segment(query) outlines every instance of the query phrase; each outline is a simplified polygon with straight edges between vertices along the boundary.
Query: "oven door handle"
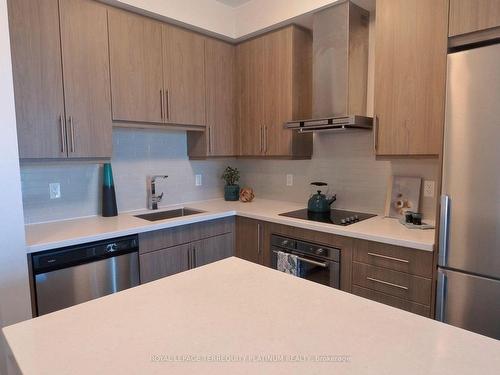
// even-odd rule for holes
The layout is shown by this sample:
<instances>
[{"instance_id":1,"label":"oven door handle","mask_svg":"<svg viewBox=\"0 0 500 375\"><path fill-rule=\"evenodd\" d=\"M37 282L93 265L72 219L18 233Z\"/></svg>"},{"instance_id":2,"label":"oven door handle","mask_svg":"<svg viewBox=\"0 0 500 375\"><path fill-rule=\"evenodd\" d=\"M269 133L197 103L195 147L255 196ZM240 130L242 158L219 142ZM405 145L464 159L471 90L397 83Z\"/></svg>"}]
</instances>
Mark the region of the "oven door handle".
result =
<instances>
[{"instance_id":1,"label":"oven door handle","mask_svg":"<svg viewBox=\"0 0 500 375\"><path fill-rule=\"evenodd\" d=\"M297 259L303 262L308 263L314 265L321 266L319 267L327 268L328 266L328 264L327 263L319 262L298 256L297 255ZM277 254L278 252L279 251L273 250L273 252ZM286 251L285 253L287 253Z\"/></svg>"}]
</instances>

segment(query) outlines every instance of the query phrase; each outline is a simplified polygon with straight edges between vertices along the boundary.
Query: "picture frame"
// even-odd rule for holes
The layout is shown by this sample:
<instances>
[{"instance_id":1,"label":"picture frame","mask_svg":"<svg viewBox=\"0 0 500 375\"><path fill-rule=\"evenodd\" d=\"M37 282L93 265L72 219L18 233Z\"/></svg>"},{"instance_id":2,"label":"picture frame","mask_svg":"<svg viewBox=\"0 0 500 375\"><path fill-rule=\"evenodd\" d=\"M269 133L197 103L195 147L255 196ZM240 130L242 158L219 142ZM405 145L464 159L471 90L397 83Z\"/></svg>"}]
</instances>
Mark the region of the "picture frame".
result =
<instances>
[{"instance_id":1,"label":"picture frame","mask_svg":"<svg viewBox=\"0 0 500 375\"><path fill-rule=\"evenodd\" d=\"M418 177L395 176L391 176L388 186L385 213L386 217L402 219L406 211L419 212L420 206L420 196L421 192L422 178Z\"/></svg>"}]
</instances>

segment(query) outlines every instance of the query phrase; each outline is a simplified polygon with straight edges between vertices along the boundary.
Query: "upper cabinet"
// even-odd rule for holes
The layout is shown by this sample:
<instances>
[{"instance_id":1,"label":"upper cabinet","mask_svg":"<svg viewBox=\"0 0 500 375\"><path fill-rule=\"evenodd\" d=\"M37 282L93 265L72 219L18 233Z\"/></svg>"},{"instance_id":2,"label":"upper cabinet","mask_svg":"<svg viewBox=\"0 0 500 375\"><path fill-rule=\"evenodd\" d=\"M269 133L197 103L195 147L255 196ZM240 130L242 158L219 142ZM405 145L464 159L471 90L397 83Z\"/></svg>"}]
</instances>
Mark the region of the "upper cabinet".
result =
<instances>
[{"instance_id":1,"label":"upper cabinet","mask_svg":"<svg viewBox=\"0 0 500 375\"><path fill-rule=\"evenodd\" d=\"M106 9L103 5L89 0L9 0L9 15L19 149L20 157L27 159L44 158L107 158L111 156L112 147L108 49L108 37Z\"/></svg>"},{"instance_id":2,"label":"upper cabinet","mask_svg":"<svg viewBox=\"0 0 500 375\"><path fill-rule=\"evenodd\" d=\"M110 8L108 12L109 28L112 104L113 120L152 123L163 123L163 88L162 45L162 24L145 17L133 14L116 9Z\"/></svg>"},{"instance_id":3,"label":"upper cabinet","mask_svg":"<svg viewBox=\"0 0 500 375\"><path fill-rule=\"evenodd\" d=\"M205 37L193 32L165 24L163 24L163 62L165 99L165 115L167 123L205 126L205 65L204 61L205 55Z\"/></svg>"},{"instance_id":4,"label":"upper cabinet","mask_svg":"<svg viewBox=\"0 0 500 375\"><path fill-rule=\"evenodd\" d=\"M120 122L157 123L166 123L178 125L205 125L205 68L204 64L205 38L201 35L156 21L143 16L116 9L109 9L109 36L113 115L113 120Z\"/></svg>"},{"instance_id":5,"label":"upper cabinet","mask_svg":"<svg viewBox=\"0 0 500 375\"><path fill-rule=\"evenodd\" d=\"M188 144L188 153L190 158L198 158L232 156L236 155L237 135L238 137L235 110L235 47L230 44L207 37L205 45L205 84L206 102L205 106L206 112L206 132L189 131L187 136Z\"/></svg>"},{"instance_id":6,"label":"upper cabinet","mask_svg":"<svg viewBox=\"0 0 500 375\"><path fill-rule=\"evenodd\" d=\"M237 73L237 86L240 156L253 156L291 158L310 158L312 153L312 134L300 134L283 128L284 123L291 120L311 117L312 43L311 33L296 26L289 26L239 44L236 49Z\"/></svg>"},{"instance_id":7,"label":"upper cabinet","mask_svg":"<svg viewBox=\"0 0 500 375\"><path fill-rule=\"evenodd\" d=\"M500 0L450 0L449 23L449 36L451 37L492 28L496 27L500 27Z\"/></svg>"},{"instance_id":8,"label":"upper cabinet","mask_svg":"<svg viewBox=\"0 0 500 375\"><path fill-rule=\"evenodd\" d=\"M376 125L374 130L376 155L385 156L438 156L442 149L442 136L444 120L448 16L448 0L377 0L375 56L375 114Z\"/></svg>"}]
</instances>

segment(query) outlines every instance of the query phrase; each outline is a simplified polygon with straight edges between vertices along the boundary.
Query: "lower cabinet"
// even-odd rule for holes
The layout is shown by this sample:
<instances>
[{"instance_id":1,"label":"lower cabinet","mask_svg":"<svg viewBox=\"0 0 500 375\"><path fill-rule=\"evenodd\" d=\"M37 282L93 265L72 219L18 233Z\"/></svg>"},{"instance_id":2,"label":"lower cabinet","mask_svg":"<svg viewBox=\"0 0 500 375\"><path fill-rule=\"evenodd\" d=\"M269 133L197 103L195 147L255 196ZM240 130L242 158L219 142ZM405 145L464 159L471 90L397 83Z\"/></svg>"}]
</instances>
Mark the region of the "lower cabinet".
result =
<instances>
[{"instance_id":1,"label":"lower cabinet","mask_svg":"<svg viewBox=\"0 0 500 375\"><path fill-rule=\"evenodd\" d=\"M369 241L355 240L352 267L352 292L356 295L424 316L431 317L432 299L433 252L411 249Z\"/></svg>"},{"instance_id":2,"label":"lower cabinet","mask_svg":"<svg viewBox=\"0 0 500 375\"><path fill-rule=\"evenodd\" d=\"M230 218L199 223L139 234L140 270L142 284L217 261L232 256L234 252L234 219Z\"/></svg>"},{"instance_id":3,"label":"lower cabinet","mask_svg":"<svg viewBox=\"0 0 500 375\"><path fill-rule=\"evenodd\" d=\"M264 248L266 243L265 238L267 238L264 233L267 223L257 220L241 217L236 217L236 244L235 255L240 258L254 263L261 264L270 265L270 259L264 256Z\"/></svg>"}]
</instances>

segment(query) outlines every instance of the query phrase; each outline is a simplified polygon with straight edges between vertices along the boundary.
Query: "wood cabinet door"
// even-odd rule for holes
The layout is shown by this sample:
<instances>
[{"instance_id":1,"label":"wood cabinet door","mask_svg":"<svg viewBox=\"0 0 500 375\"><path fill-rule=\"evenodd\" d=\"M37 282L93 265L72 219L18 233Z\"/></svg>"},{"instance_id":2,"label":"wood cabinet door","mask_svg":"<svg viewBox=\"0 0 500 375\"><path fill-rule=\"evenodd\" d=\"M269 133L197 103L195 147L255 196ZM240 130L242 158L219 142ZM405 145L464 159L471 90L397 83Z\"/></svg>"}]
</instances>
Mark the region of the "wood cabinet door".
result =
<instances>
[{"instance_id":1,"label":"wood cabinet door","mask_svg":"<svg viewBox=\"0 0 500 375\"><path fill-rule=\"evenodd\" d=\"M162 28L162 24L145 17L116 9L110 8L108 12L111 85L113 120L147 123L160 123L164 121L163 106Z\"/></svg>"},{"instance_id":2,"label":"wood cabinet door","mask_svg":"<svg viewBox=\"0 0 500 375\"><path fill-rule=\"evenodd\" d=\"M237 94L239 99L238 108L239 142L240 156L260 156L264 154L263 134L264 130L263 106L264 104L263 94L264 78L263 60L264 56L264 43L262 38L257 38L237 45Z\"/></svg>"},{"instance_id":3,"label":"wood cabinet door","mask_svg":"<svg viewBox=\"0 0 500 375\"><path fill-rule=\"evenodd\" d=\"M263 89L263 96L264 152L266 156L287 156L292 154L291 145L292 131L283 128L284 123L292 119L292 83L293 71L292 60L293 26L285 28L268 34L263 37L264 49L264 55L263 60L264 68Z\"/></svg>"},{"instance_id":4,"label":"wood cabinet door","mask_svg":"<svg viewBox=\"0 0 500 375\"><path fill-rule=\"evenodd\" d=\"M189 268L189 261L190 243L143 254L140 255L140 268L141 284L145 283L188 270Z\"/></svg>"},{"instance_id":5,"label":"wood cabinet door","mask_svg":"<svg viewBox=\"0 0 500 375\"><path fill-rule=\"evenodd\" d=\"M191 244L194 258L194 267L198 267L233 256L234 252L234 238L233 233L228 233L223 235L213 237L194 242Z\"/></svg>"},{"instance_id":6,"label":"wood cabinet door","mask_svg":"<svg viewBox=\"0 0 500 375\"><path fill-rule=\"evenodd\" d=\"M88 0L60 0L61 37L64 84L64 92L68 133L68 143L69 157L78 158L110 158L112 153L112 128L109 65L107 11L105 6L94 1Z\"/></svg>"},{"instance_id":7,"label":"wood cabinet door","mask_svg":"<svg viewBox=\"0 0 500 375\"><path fill-rule=\"evenodd\" d=\"M205 38L198 34L173 26L163 24L163 59L165 98L166 123L186 125L198 125L202 126L206 124L205 111Z\"/></svg>"},{"instance_id":8,"label":"wood cabinet door","mask_svg":"<svg viewBox=\"0 0 500 375\"><path fill-rule=\"evenodd\" d=\"M206 40L205 51L206 77L206 118L207 130L206 137L207 141L208 155L213 156L230 156L235 155L236 125L234 96L235 92L235 47L229 44L213 39L209 38Z\"/></svg>"},{"instance_id":9,"label":"wood cabinet door","mask_svg":"<svg viewBox=\"0 0 500 375\"><path fill-rule=\"evenodd\" d=\"M58 0L8 0L13 74L19 149L19 158L67 158L66 139L64 125L64 106L59 23Z\"/></svg>"},{"instance_id":10,"label":"wood cabinet door","mask_svg":"<svg viewBox=\"0 0 500 375\"><path fill-rule=\"evenodd\" d=\"M263 264L263 249L264 227L263 223L257 220L240 217L236 217L236 242L235 255L240 258L259 264Z\"/></svg>"},{"instance_id":11,"label":"wood cabinet door","mask_svg":"<svg viewBox=\"0 0 500 375\"><path fill-rule=\"evenodd\" d=\"M455 36L472 32L500 26L500 0L450 0L449 21L449 36Z\"/></svg>"},{"instance_id":12,"label":"wood cabinet door","mask_svg":"<svg viewBox=\"0 0 500 375\"><path fill-rule=\"evenodd\" d=\"M375 146L377 155L439 155L442 148L442 136L444 120L447 40L448 0L378 0L376 20L375 96L376 136Z\"/></svg>"}]
</instances>

